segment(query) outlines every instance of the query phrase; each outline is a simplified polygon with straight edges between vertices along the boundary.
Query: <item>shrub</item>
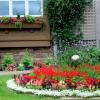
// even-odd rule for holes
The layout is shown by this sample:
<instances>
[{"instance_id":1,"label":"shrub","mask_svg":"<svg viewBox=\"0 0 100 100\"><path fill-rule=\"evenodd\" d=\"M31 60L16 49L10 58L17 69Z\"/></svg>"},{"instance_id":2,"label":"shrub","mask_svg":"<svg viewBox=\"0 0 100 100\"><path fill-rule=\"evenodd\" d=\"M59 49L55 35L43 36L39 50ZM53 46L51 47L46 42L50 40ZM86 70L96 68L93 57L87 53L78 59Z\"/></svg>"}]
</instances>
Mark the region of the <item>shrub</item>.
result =
<instances>
[{"instance_id":1,"label":"shrub","mask_svg":"<svg viewBox=\"0 0 100 100\"><path fill-rule=\"evenodd\" d=\"M43 61L46 65L53 64L53 57L47 55L47 56L44 57Z\"/></svg>"},{"instance_id":2,"label":"shrub","mask_svg":"<svg viewBox=\"0 0 100 100\"><path fill-rule=\"evenodd\" d=\"M2 64L0 64L0 70L4 70L5 68L6 67Z\"/></svg>"},{"instance_id":3,"label":"shrub","mask_svg":"<svg viewBox=\"0 0 100 100\"><path fill-rule=\"evenodd\" d=\"M71 62L71 57L74 55L79 55L80 58L79 63L80 64L82 65L87 64L93 65L98 64L100 64L100 49L99 49L95 47L86 47L82 48L84 47L80 48L76 48L68 47L70 48L66 48L68 49L63 52L59 53L58 54L58 58L57 56L58 64L58 65L62 65L60 66L67 65L71 65L72 61ZM74 66L73 64L72 66Z\"/></svg>"},{"instance_id":4,"label":"shrub","mask_svg":"<svg viewBox=\"0 0 100 100\"><path fill-rule=\"evenodd\" d=\"M69 42L69 44L72 44L73 41L77 41L81 39L82 37L82 35L81 26L84 21L84 12L87 6L89 6L93 0L46 0L46 9L48 16L50 26L52 33L53 39L61 44L62 44L63 48L65 45L63 45L67 42ZM75 35L75 30L76 30L78 34L79 32L78 36L76 33Z\"/></svg>"},{"instance_id":5,"label":"shrub","mask_svg":"<svg viewBox=\"0 0 100 100\"><path fill-rule=\"evenodd\" d=\"M32 66L33 64L33 58L27 50L26 50L22 56L20 60L20 64L29 65L27 66Z\"/></svg>"},{"instance_id":6,"label":"shrub","mask_svg":"<svg viewBox=\"0 0 100 100\"><path fill-rule=\"evenodd\" d=\"M3 55L2 62L4 66L8 66L6 65L11 64L15 63L15 61L13 55L6 53L8 54Z\"/></svg>"}]
</instances>

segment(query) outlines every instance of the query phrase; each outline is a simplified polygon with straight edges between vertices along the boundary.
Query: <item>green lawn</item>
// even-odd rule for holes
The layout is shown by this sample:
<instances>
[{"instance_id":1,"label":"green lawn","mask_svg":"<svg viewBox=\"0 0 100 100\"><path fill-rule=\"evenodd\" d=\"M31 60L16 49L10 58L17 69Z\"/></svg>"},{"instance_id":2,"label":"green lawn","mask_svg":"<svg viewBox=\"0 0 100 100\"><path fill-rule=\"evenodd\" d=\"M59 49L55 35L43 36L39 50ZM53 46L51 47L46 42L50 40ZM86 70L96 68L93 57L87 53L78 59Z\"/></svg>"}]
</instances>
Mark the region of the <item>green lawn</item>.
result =
<instances>
[{"instance_id":1,"label":"green lawn","mask_svg":"<svg viewBox=\"0 0 100 100\"><path fill-rule=\"evenodd\" d=\"M0 76L0 100L52 100L56 99L59 100L57 99L59 98L49 97L37 96L33 94L26 94L18 93L7 88L6 86L6 82L9 78L10 80L12 76ZM60 100L60 97L59 99Z\"/></svg>"}]
</instances>

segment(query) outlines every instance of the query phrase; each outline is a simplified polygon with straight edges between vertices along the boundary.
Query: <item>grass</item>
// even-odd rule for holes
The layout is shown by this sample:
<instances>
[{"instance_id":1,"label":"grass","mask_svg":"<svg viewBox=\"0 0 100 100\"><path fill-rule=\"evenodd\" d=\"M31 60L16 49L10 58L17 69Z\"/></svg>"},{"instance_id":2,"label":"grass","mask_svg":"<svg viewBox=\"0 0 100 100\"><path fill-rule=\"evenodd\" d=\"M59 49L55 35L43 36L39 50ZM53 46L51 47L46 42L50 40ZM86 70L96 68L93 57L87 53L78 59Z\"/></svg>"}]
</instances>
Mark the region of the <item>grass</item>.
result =
<instances>
[{"instance_id":1,"label":"grass","mask_svg":"<svg viewBox=\"0 0 100 100\"><path fill-rule=\"evenodd\" d=\"M37 96L33 94L28 94L18 93L7 88L6 86L6 82L9 78L10 80L12 76L8 75L10 76L0 76L0 100L53 100L57 99L58 100L58 98L50 97Z\"/></svg>"}]
</instances>

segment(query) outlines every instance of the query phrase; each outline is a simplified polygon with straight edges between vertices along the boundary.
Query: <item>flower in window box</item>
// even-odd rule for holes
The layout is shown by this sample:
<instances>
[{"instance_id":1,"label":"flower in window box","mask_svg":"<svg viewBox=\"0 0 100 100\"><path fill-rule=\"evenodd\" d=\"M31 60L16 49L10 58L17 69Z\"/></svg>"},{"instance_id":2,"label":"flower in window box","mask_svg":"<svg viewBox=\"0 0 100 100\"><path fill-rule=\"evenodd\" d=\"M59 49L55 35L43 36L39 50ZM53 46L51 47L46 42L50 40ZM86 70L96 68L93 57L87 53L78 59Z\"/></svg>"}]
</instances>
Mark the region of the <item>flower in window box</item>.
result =
<instances>
[{"instance_id":1,"label":"flower in window box","mask_svg":"<svg viewBox=\"0 0 100 100\"><path fill-rule=\"evenodd\" d=\"M35 21L34 17L33 17L29 15L28 15L24 17L26 18L25 19L27 23L33 23Z\"/></svg>"},{"instance_id":2,"label":"flower in window box","mask_svg":"<svg viewBox=\"0 0 100 100\"><path fill-rule=\"evenodd\" d=\"M6 24L9 23L9 17L5 16L4 15L1 19L1 23L2 23Z\"/></svg>"},{"instance_id":3,"label":"flower in window box","mask_svg":"<svg viewBox=\"0 0 100 100\"><path fill-rule=\"evenodd\" d=\"M13 17L10 18L10 23L18 22L17 21L17 19Z\"/></svg>"}]
</instances>

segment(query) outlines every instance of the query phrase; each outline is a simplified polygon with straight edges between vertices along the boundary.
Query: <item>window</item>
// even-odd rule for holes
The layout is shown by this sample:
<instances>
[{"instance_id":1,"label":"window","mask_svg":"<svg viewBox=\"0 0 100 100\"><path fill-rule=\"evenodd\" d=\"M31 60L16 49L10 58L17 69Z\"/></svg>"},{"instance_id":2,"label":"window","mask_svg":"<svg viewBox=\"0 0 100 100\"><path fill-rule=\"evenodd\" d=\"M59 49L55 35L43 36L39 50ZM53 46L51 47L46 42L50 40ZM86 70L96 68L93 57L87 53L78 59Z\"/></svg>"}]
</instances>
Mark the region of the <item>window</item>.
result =
<instances>
[{"instance_id":1,"label":"window","mask_svg":"<svg viewBox=\"0 0 100 100\"><path fill-rule=\"evenodd\" d=\"M15 15L20 14L22 16L27 15L38 16L42 16L43 14L43 0L0 0L0 16L17 16Z\"/></svg>"},{"instance_id":2,"label":"window","mask_svg":"<svg viewBox=\"0 0 100 100\"><path fill-rule=\"evenodd\" d=\"M7 1L0 1L0 15L9 15L9 2Z\"/></svg>"}]
</instances>

